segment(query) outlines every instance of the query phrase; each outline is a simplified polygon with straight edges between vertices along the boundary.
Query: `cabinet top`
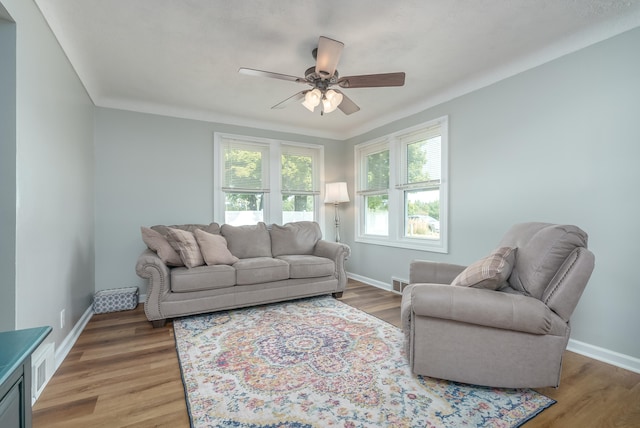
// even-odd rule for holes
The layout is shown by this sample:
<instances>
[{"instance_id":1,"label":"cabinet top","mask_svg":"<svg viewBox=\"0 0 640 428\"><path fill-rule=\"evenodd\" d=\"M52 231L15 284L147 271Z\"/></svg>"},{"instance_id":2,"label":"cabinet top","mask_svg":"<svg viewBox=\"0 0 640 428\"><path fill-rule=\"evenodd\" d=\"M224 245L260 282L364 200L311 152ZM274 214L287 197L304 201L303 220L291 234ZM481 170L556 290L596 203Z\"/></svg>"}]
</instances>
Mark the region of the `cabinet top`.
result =
<instances>
[{"instance_id":1,"label":"cabinet top","mask_svg":"<svg viewBox=\"0 0 640 428\"><path fill-rule=\"evenodd\" d=\"M51 331L51 326L4 332L0 332L0 384L4 383L9 376L21 365L42 342Z\"/></svg>"}]
</instances>

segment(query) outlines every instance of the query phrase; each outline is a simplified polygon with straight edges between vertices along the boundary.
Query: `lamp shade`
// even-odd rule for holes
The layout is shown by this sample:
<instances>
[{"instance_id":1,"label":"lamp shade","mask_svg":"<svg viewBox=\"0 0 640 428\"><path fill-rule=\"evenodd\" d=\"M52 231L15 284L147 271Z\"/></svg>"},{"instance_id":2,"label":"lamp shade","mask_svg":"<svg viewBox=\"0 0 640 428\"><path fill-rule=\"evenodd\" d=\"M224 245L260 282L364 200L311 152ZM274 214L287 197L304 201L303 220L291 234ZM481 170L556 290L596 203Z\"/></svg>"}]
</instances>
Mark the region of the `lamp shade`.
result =
<instances>
[{"instance_id":1,"label":"lamp shade","mask_svg":"<svg viewBox=\"0 0 640 428\"><path fill-rule=\"evenodd\" d=\"M347 182L336 182L334 183L326 183L324 203L331 203L336 204L345 202L349 202L349 197L347 189Z\"/></svg>"}]
</instances>

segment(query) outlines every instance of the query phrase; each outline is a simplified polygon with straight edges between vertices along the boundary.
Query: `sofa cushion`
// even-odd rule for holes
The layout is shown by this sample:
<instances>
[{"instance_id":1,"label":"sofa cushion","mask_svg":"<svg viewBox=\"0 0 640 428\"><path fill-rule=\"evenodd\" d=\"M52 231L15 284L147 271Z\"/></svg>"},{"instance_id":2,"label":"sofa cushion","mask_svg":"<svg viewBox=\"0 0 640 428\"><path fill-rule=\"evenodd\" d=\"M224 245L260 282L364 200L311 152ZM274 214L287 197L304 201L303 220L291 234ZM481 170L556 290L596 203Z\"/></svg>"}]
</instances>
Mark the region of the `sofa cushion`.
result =
<instances>
[{"instance_id":1,"label":"sofa cushion","mask_svg":"<svg viewBox=\"0 0 640 428\"><path fill-rule=\"evenodd\" d=\"M195 229L194 235L199 246L204 260L207 265L225 264L230 265L240 260L232 254L228 249L226 240L223 236L211 234L199 229Z\"/></svg>"},{"instance_id":2,"label":"sofa cushion","mask_svg":"<svg viewBox=\"0 0 640 428\"><path fill-rule=\"evenodd\" d=\"M166 238L174 250L179 254L182 261L187 268L190 268L203 265L204 261L199 247L193 233L184 230L169 228Z\"/></svg>"},{"instance_id":3,"label":"sofa cushion","mask_svg":"<svg viewBox=\"0 0 640 428\"><path fill-rule=\"evenodd\" d=\"M269 257L260 257L256 258L249 258L241 259L232 266L236 269L236 285L245 285L270 282L287 279L289 278L289 264L282 260Z\"/></svg>"},{"instance_id":4,"label":"sofa cushion","mask_svg":"<svg viewBox=\"0 0 640 428\"><path fill-rule=\"evenodd\" d=\"M173 248L167 240L161 233L149 228L143 226L141 229L142 238L147 247L156 253L167 266L185 266L178 253Z\"/></svg>"},{"instance_id":5,"label":"sofa cushion","mask_svg":"<svg viewBox=\"0 0 640 428\"><path fill-rule=\"evenodd\" d=\"M213 234L220 234L220 227L217 223L213 222L208 225L204 224L194 224L172 225L168 226L162 225L155 225L150 228L160 233L166 237L167 233L170 228L184 230L193 233L197 229L203 230L206 232Z\"/></svg>"},{"instance_id":6,"label":"sofa cushion","mask_svg":"<svg viewBox=\"0 0 640 428\"><path fill-rule=\"evenodd\" d=\"M512 274L508 280L511 287L526 294L540 299L553 278L565 261L577 247L587 247L588 234L576 226L570 225L561 225L542 223L524 223L513 226L507 233L501 242L501 245L517 246L518 250Z\"/></svg>"},{"instance_id":7,"label":"sofa cushion","mask_svg":"<svg viewBox=\"0 0 640 428\"><path fill-rule=\"evenodd\" d=\"M516 249L509 247L500 247L492 252L489 256L485 257L470 265L453 280L452 285L497 290L508 285L507 280L512 271L516 255Z\"/></svg>"},{"instance_id":8,"label":"sofa cushion","mask_svg":"<svg viewBox=\"0 0 640 428\"><path fill-rule=\"evenodd\" d=\"M272 257L270 235L265 223L261 222L255 225L233 226L225 223L221 228L222 235L226 238L228 248L233 255L241 259L260 257Z\"/></svg>"},{"instance_id":9,"label":"sofa cushion","mask_svg":"<svg viewBox=\"0 0 640 428\"><path fill-rule=\"evenodd\" d=\"M317 242L322 236L320 228L317 223L309 221L296 222L288 223L282 226L273 224L270 231L271 241L271 252L274 257L282 255L306 255L313 254L314 248Z\"/></svg>"},{"instance_id":10,"label":"sofa cushion","mask_svg":"<svg viewBox=\"0 0 640 428\"><path fill-rule=\"evenodd\" d=\"M335 273L335 264L332 260L322 257L310 255L283 255L276 258L286 261L289 265L289 278L310 278L334 275Z\"/></svg>"},{"instance_id":11,"label":"sofa cushion","mask_svg":"<svg viewBox=\"0 0 640 428\"><path fill-rule=\"evenodd\" d=\"M220 265L206 266L195 267L190 269L184 267L171 269L170 278L171 276L171 291L176 293L185 292L190 292L220 288L230 287L235 285L236 273L233 267L226 265Z\"/></svg>"}]
</instances>

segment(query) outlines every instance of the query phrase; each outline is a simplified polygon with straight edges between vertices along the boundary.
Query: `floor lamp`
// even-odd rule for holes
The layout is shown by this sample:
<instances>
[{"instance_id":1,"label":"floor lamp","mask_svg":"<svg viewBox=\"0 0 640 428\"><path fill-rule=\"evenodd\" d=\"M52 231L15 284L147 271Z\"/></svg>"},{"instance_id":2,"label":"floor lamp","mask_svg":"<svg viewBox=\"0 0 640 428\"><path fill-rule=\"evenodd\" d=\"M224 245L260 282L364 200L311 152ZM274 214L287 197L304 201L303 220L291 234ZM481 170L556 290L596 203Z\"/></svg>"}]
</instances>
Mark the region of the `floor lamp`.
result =
<instances>
[{"instance_id":1,"label":"floor lamp","mask_svg":"<svg viewBox=\"0 0 640 428\"><path fill-rule=\"evenodd\" d=\"M338 207L339 203L349 202L349 199L346 182L337 182L333 183L326 183L324 204L333 204L334 206L335 237L336 242L340 242L339 227L340 223Z\"/></svg>"}]
</instances>

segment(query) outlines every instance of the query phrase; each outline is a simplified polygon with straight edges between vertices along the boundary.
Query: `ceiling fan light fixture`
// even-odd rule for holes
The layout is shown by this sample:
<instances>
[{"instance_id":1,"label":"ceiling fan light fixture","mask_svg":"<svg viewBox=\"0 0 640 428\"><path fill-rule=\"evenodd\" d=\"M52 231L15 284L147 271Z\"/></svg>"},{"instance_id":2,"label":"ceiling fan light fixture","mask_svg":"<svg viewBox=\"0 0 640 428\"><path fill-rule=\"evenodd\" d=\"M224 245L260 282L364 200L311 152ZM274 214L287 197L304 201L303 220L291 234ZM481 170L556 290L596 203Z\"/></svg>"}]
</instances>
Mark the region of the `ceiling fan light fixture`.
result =
<instances>
[{"instance_id":1,"label":"ceiling fan light fixture","mask_svg":"<svg viewBox=\"0 0 640 428\"><path fill-rule=\"evenodd\" d=\"M309 91L305 94L305 98L302 104L304 107L313 112L316 106L318 106L321 100L322 94L319 89L315 88Z\"/></svg>"},{"instance_id":2,"label":"ceiling fan light fixture","mask_svg":"<svg viewBox=\"0 0 640 428\"><path fill-rule=\"evenodd\" d=\"M339 106L343 99L342 93L337 92L331 89L325 93L325 95L322 100L323 104L323 109L324 113L330 113L334 111Z\"/></svg>"}]
</instances>

